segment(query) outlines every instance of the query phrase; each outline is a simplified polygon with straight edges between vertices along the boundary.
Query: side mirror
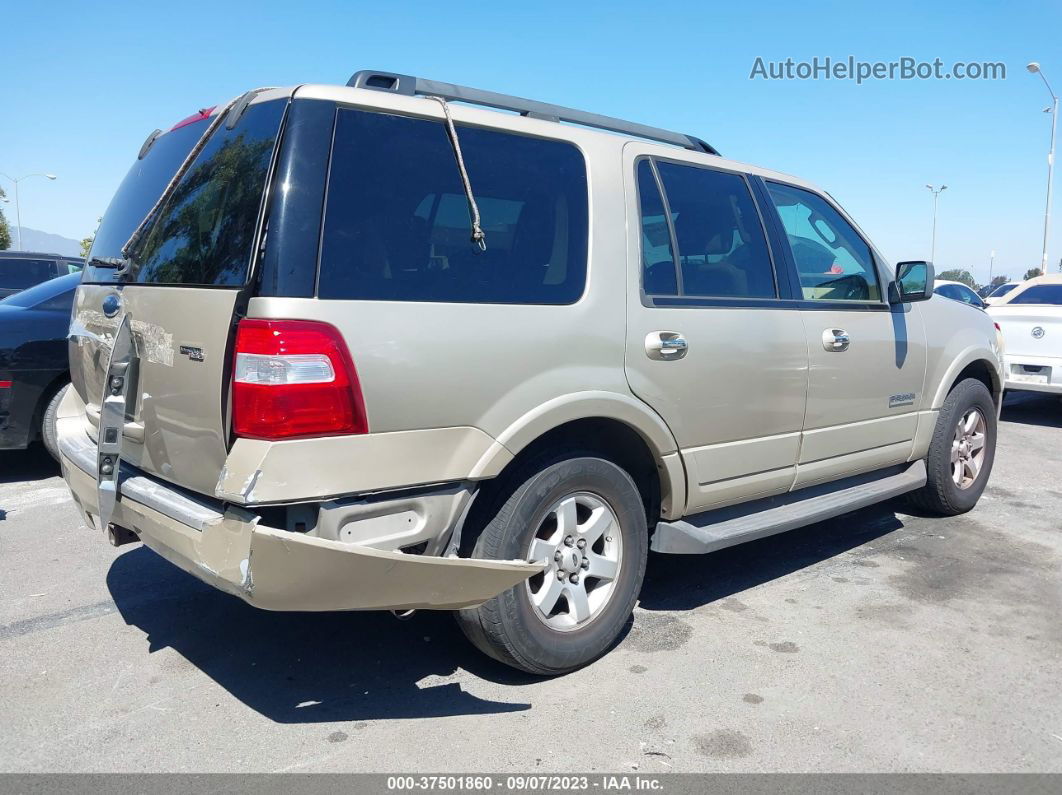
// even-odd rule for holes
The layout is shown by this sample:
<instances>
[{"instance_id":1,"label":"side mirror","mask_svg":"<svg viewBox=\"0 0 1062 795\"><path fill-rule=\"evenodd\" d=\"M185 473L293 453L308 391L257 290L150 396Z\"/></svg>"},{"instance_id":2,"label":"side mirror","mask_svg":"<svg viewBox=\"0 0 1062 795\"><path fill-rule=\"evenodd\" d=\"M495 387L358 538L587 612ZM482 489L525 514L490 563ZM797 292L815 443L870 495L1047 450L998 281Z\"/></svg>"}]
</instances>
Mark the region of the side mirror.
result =
<instances>
[{"instance_id":1,"label":"side mirror","mask_svg":"<svg viewBox=\"0 0 1062 795\"><path fill-rule=\"evenodd\" d=\"M933 295L935 275L934 265L925 261L904 261L897 264L895 281L889 285L890 303L897 304L929 300Z\"/></svg>"}]
</instances>

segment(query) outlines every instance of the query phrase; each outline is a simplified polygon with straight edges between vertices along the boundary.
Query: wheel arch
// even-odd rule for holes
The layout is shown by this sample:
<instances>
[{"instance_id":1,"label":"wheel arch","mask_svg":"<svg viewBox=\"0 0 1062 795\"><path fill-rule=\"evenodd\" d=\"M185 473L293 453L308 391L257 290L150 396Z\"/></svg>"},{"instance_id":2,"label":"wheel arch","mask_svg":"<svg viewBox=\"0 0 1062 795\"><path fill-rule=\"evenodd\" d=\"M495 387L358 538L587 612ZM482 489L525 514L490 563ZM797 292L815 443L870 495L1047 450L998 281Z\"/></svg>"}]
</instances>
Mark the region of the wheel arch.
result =
<instances>
[{"instance_id":1,"label":"wheel arch","mask_svg":"<svg viewBox=\"0 0 1062 795\"><path fill-rule=\"evenodd\" d=\"M570 394L552 400L523 415L496 438L499 444L492 448L477 465L474 478L496 476L485 483L502 481L506 474L523 466L527 461L551 449L576 448L598 452L628 469L646 498L651 528L660 515L670 518L681 515L686 503L686 475L679 456L675 439L666 423L644 403L632 397L614 393L596 391Z\"/></svg>"},{"instance_id":2,"label":"wheel arch","mask_svg":"<svg viewBox=\"0 0 1062 795\"><path fill-rule=\"evenodd\" d=\"M988 389L998 410L1001 404L1003 387L999 366L990 352L974 348L964 351L962 355L954 360L937 387L932 405L932 409L939 409L955 386L968 378L972 378L981 381Z\"/></svg>"}]
</instances>

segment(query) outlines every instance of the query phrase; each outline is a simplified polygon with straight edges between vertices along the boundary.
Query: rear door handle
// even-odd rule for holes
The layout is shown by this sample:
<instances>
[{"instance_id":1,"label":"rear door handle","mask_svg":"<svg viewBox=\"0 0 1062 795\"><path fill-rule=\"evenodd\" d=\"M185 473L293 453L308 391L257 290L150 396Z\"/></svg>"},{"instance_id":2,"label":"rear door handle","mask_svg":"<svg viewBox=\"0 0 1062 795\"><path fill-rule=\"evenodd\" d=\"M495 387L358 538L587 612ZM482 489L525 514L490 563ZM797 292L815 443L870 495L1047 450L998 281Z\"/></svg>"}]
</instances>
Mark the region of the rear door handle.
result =
<instances>
[{"instance_id":1,"label":"rear door handle","mask_svg":"<svg viewBox=\"0 0 1062 795\"><path fill-rule=\"evenodd\" d=\"M645 339L645 350L648 357L655 360L666 361L680 359L684 357L688 351L688 344L684 336L680 332L662 331L649 332Z\"/></svg>"},{"instance_id":2,"label":"rear door handle","mask_svg":"<svg viewBox=\"0 0 1062 795\"><path fill-rule=\"evenodd\" d=\"M825 350L831 352L842 352L848 350L850 343L850 338L847 332L842 329L835 328L825 329L822 335L822 343Z\"/></svg>"}]
</instances>

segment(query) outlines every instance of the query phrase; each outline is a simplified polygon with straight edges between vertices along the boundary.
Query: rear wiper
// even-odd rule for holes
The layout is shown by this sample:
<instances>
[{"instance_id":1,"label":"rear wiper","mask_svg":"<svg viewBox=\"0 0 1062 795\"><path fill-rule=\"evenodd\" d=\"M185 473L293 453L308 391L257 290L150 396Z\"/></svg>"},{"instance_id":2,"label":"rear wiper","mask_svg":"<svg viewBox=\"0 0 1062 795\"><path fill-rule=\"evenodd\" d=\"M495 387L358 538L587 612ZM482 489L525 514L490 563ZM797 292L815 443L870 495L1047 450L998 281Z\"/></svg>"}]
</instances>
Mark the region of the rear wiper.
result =
<instances>
[{"instance_id":1,"label":"rear wiper","mask_svg":"<svg viewBox=\"0 0 1062 795\"><path fill-rule=\"evenodd\" d=\"M120 278L128 274L132 267L132 260L122 257L100 257L92 256L87 263L89 267L108 268L114 268L116 278Z\"/></svg>"}]
</instances>

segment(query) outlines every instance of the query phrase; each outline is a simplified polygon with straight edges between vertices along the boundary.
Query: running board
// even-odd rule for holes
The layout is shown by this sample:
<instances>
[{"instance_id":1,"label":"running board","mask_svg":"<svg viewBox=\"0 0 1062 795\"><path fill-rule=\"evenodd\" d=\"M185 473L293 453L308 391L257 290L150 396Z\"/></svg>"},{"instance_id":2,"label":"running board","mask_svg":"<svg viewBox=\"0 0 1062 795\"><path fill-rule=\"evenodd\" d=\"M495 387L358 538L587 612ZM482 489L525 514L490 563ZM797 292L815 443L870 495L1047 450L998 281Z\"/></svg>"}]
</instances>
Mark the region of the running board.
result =
<instances>
[{"instance_id":1,"label":"running board","mask_svg":"<svg viewBox=\"0 0 1062 795\"><path fill-rule=\"evenodd\" d=\"M924 486L928 480L924 460L914 463L812 487L788 494L697 514L681 520L657 523L650 548L657 552L677 554L704 554L815 523L877 503Z\"/></svg>"}]
</instances>

